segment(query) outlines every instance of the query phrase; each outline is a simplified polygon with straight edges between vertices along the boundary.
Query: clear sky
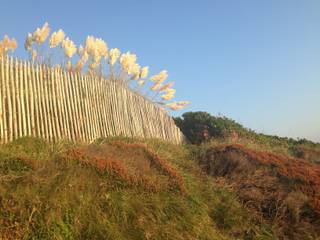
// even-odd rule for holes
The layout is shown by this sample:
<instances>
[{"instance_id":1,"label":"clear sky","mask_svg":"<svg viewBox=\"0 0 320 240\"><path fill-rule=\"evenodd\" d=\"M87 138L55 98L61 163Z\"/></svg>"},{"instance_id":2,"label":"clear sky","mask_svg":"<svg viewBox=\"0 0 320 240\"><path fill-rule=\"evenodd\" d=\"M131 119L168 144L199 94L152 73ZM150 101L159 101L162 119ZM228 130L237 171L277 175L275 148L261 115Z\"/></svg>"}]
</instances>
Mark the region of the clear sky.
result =
<instances>
[{"instance_id":1,"label":"clear sky","mask_svg":"<svg viewBox=\"0 0 320 240\"><path fill-rule=\"evenodd\" d=\"M214 115L221 114L231 118L256 131L283 136L306 138L320 142L320 0L270 0L266 1L250 0L164 0L73 1L69 0L41 1L33 1L1 0L0 36L7 34L16 38L21 45L16 55L23 56L23 44L26 34L48 21L53 30L61 28L78 44L82 43L88 34L103 38L110 47L117 47L123 51L130 50L138 55L138 62L142 65L148 65L153 74L163 69L168 70L170 80L176 81L177 100L189 100L193 103L184 111L206 111ZM173 114L181 115L183 111Z\"/></svg>"}]
</instances>

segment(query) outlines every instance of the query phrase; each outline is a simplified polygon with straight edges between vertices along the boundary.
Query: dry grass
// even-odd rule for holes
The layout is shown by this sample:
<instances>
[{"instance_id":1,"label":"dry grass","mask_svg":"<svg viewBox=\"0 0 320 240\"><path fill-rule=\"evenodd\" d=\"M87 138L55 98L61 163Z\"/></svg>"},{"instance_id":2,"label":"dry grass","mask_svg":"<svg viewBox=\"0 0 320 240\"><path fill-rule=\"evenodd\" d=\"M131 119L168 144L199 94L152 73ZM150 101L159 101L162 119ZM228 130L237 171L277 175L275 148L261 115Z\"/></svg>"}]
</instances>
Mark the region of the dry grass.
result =
<instances>
[{"instance_id":1,"label":"dry grass","mask_svg":"<svg viewBox=\"0 0 320 240\"><path fill-rule=\"evenodd\" d=\"M208 150L200 162L203 168L210 174L216 176L224 177L237 193L247 207L253 210L261 222L266 222L273 223L275 231L282 237L292 239L312 239L320 234L318 227L320 223L320 210L319 206L320 194L320 166L305 160L267 152L256 151L237 144L217 146Z\"/></svg>"},{"instance_id":2,"label":"dry grass","mask_svg":"<svg viewBox=\"0 0 320 240\"><path fill-rule=\"evenodd\" d=\"M33 138L23 138L8 145L0 146L0 239L115 239L119 240L162 239L200 240L231 239L275 239L269 226L257 224L242 206L235 195L226 189L224 185L216 184L214 179L203 174L186 146L179 146L155 140L107 139L88 145L82 145L65 142L52 145Z\"/></svg>"},{"instance_id":3,"label":"dry grass","mask_svg":"<svg viewBox=\"0 0 320 240\"><path fill-rule=\"evenodd\" d=\"M132 144L121 141L113 141L113 142L102 144L98 146L93 145L89 146L70 149L61 155L61 160L66 161L78 160L81 165L92 167L102 174L106 173L120 178L128 183L128 184L137 186L142 185L152 191L158 191L163 187L177 187L180 192L184 194L184 189L182 177L178 174L176 169L163 159L162 159L144 144ZM168 180L166 176L170 177Z\"/></svg>"}]
</instances>

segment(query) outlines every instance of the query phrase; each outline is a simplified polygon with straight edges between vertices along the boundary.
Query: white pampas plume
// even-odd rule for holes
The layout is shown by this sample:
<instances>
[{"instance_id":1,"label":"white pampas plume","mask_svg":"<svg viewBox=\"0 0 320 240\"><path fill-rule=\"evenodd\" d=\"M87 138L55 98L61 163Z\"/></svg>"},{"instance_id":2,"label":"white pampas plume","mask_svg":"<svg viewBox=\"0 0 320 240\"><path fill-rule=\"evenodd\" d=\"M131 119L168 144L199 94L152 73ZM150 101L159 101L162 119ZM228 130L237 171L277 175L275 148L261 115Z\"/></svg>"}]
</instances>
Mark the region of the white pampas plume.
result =
<instances>
[{"instance_id":1,"label":"white pampas plume","mask_svg":"<svg viewBox=\"0 0 320 240\"><path fill-rule=\"evenodd\" d=\"M98 51L100 56L104 57L106 59L108 55L108 50L107 43L103 40L101 38L97 38L95 41L96 47Z\"/></svg>"},{"instance_id":2,"label":"white pampas plume","mask_svg":"<svg viewBox=\"0 0 320 240\"><path fill-rule=\"evenodd\" d=\"M168 89L169 91L174 84L174 82L169 82L171 83L168 83L163 86L158 90L161 92L168 92Z\"/></svg>"},{"instance_id":3,"label":"white pampas plume","mask_svg":"<svg viewBox=\"0 0 320 240\"><path fill-rule=\"evenodd\" d=\"M69 58L70 58L76 53L77 49L74 43L68 38L67 38L62 41L61 46L63 48L65 55Z\"/></svg>"},{"instance_id":4,"label":"white pampas plume","mask_svg":"<svg viewBox=\"0 0 320 240\"><path fill-rule=\"evenodd\" d=\"M35 32L33 34L33 40L39 44L39 45L43 43L47 38L50 32L49 24L46 21L45 23L40 30L40 28L37 28Z\"/></svg>"},{"instance_id":5,"label":"white pampas plume","mask_svg":"<svg viewBox=\"0 0 320 240\"><path fill-rule=\"evenodd\" d=\"M151 81L154 82L158 82L162 83L163 82L167 79L168 75L167 71L165 70L162 71L158 74L151 77L150 78Z\"/></svg>"},{"instance_id":6,"label":"white pampas plume","mask_svg":"<svg viewBox=\"0 0 320 240\"><path fill-rule=\"evenodd\" d=\"M131 70L133 77L132 75L132 79L137 80L140 78L140 66L136 63L132 66L132 70Z\"/></svg>"},{"instance_id":7,"label":"white pampas plume","mask_svg":"<svg viewBox=\"0 0 320 240\"><path fill-rule=\"evenodd\" d=\"M150 89L153 91L155 91L159 89L160 87L161 89L162 82L156 82Z\"/></svg>"},{"instance_id":8,"label":"white pampas plume","mask_svg":"<svg viewBox=\"0 0 320 240\"><path fill-rule=\"evenodd\" d=\"M109 63L112 67L114 65L117 60L120 56L121 53L120 53L119 49L115 48L111 49L110 48L109 55Z\"/></svg>"},{"instance_id":9,"label":"white pampas plume","mask_svg":"<svg viewBox=\"0 0 320 240\"><path fill-rule=\"evenodd\" d=\"M64 40L65 36L65 34L62 29L59 29L57 32L53 32L49 41L49 47L52 48L56 47Z\"/></svg>"},{"instance_id":10,"label":"white pampas plume","mask_svg":"<svg viewBox=\"0 0 320 240\"><path fill-rule=\"evenodd\" d=\"M32 48L31 54L32 60L35 61L37 57L37 51L33 49Z\"/></svg>"},{"instance_id":11,"label":"white pampas plume","mask_svg":"<svg viewBox=\"0 0 320 240\"><path fill-rule=\"evenodd\" d=\"M149 67L147 66L143 67L142 67L140 71L140 78L143 79L147 77L148 75Z\"/></svg>"},{"instance_id":12,"label":"white pampas plume","mask_svg":"<svg viewBox=\"0 0 320 240\"><path fill-rule=\"evenodd\" d=\"M31 51L31 47L33 42L33 35L30 33L29 32L26 38L24 46L25 50L29 51L30 49Z\"/></svg>"},{"instance_id":13,"label":"white pampas plume","mask_svg":"<svg viewBox=\"0 0 320 240\"><path fill-rule=\"evenodd\" d=\"M133 73L132 71L137 59L136 55L129 52L122 54L120 58L120 63L122 67L123 70L129 75L131 75Z\"/></svg>"},{"instance_id":14,"label":"white pampas plume","mask_svg":"<svg viewBox=\"0 0 320 240\"><path fill-rule=\"evenodd\" d=\"M177 90L171 89L169 90L171 91L166 91L168 92L160 97L164 100L170 100L175 97L174 96L174 95L176 91Z\"/></svg>"},{"instance_id":15,"label":"white pampas plume","mask_svg":"<svg viewBox=\"0 0 320 240\"><path fill-rule=\"evenodd\" d=\"M178 102L168 103L166 105L169 109L174 110L178 110L183 109L186 105L190 103L189 101L182 101Z\"/></svg>"},{"instance_id":16,"label":"white pampas plume","mask_svg":"<svg viewBox=\"0 0 320 240\"><path fill-rule=\"evenodd\" d=\"M14 38L10 39L6 34L1 42L0 40L0 57L7 54L7 53L10 49L13 53L14 51L17 47L17 43L15 39Z\"/></svg>"}]
</instances>

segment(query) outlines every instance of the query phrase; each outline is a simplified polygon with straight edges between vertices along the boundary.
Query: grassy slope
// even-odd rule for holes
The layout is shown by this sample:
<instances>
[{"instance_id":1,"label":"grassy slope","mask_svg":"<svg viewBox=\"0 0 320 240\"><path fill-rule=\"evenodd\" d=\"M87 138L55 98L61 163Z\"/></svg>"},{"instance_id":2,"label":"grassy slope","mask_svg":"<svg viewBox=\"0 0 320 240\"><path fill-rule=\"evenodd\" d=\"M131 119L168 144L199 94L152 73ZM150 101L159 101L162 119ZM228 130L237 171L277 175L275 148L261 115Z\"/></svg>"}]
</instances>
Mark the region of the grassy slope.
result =
<instances>
[{"instance_id":1,"label":"grassy slope","mask_svg":"<svg viewBox=\"0 0 320 240\"><path fill-rule=\"evenodd\" d=\"M116 139L100 140L88 146L63 142L50 145L38 139L24 138L0 147L0 239L275 239L269 227L256 224L246 209L243 208L233 193L215 179L203 175L194 158L192 146L177 146L154 140L145 141L124 139Z\"/></svg>"}]
</instances>

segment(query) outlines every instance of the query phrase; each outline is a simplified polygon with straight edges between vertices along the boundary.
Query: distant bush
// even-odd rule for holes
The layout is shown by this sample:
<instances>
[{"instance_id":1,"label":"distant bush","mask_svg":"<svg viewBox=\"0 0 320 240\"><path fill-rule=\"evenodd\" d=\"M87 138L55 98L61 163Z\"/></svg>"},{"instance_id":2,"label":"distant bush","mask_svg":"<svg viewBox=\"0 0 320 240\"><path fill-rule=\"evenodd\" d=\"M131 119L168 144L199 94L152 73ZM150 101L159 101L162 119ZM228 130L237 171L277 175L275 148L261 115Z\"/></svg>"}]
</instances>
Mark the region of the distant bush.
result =
<instances>
[{"instance_id":1,"label":"distant bush","mask_svg":"<svg viewBox=\"0 0 320 240\"><path fill-rule=\"evenodd\" d=\"M243 133L251 131L246 129L242 125L238 123L233 120L223 116L221 117L217 117L213 116L206 112L188 112L183 114L182 117L178 117L174 119L177 125L192 144L199 144L208 140L212 138L225 138L231 136L237 138L239 133Z\"/></svg>"},{"instance_id":2,"label":"distant bush","mask_svg":"<svg viewBox=\"0 0 320 240\"><path fill-rule=\"evenodd\" d=\"M211 143L216 142L216 144L227 143L238 143L246 146L250 148L253 148L270 152L280 153L286 155L303 158L315 162L319 162L320 144L306 139L296 139L285 137L281 137L274 135L269 135L261 133L257 133L254 131L245 127L233 120L224 116L213 116L206 112L186 112L180 117L174 118L176 124L187 138L192 144L199 144L210 141Z\"/></svg>"}]
</instances>

